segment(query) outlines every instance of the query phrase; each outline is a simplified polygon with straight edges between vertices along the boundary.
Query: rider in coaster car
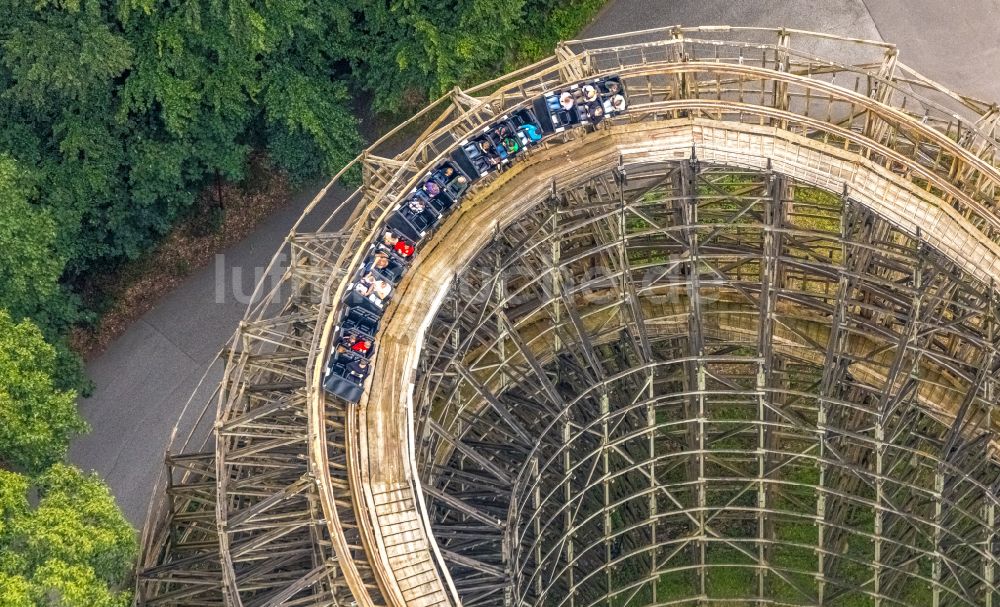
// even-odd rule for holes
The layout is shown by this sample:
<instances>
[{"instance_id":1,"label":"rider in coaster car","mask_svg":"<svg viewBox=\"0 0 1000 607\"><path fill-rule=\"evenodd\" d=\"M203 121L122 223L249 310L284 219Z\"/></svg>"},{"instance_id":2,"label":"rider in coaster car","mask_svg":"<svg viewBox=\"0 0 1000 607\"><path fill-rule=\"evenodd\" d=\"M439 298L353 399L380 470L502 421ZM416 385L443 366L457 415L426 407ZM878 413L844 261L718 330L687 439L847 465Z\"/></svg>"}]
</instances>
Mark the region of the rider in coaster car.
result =
<instances>
[{"instance_id":1,"label":"rider in coaster car","mask_svg":"<svg viewBox=\"0 0 1000 607\"><path fill-rule=\"evenodd\" d=\"M424 201L417 197L412 197L408 202L408 207L412 212L417 213L422 213L425 209L426 205Z\"/></svg>"},{"instance_id":2,"label":"rider in coaster car","mask_svg":"<svg viewBox=\"0 0 1000 607\"><path fill-rule=\"evenodd\" d=\"M359 294L367 298L381 308L384 300L388 297L392 290L392 285L369 271L355 286L355 291Z\"/></svg>"},{"instance_id":3,"label":"rider in coaster car","mask_svg":"<svg viewBox=\"0 0 1000 607\"><path fill-rule=\"evenodd\" d=\"M372 294L374 288L374 284L376 279L375 275L369 272L356 283L354 288L357 293L366 297Z\"/></svg>"},{"instance_id":4,"label":"rider in coaster car","mask_svg":"<svg viewBox=\"0 0 1000 607\"><path fill-rule=\"evenodd\" d=\"M392 290L392 285L388 282L382 279L376 279L372 286L373 295L380 300L386 299L390 294Z\"/></svg>"},{"instance_id":5,"label":"rider in coaster car","mask_svg":"<svg viewBox=\"0 0 1000 607\"><path fill-rule=\"evenodd\" d=\"M367 338L358 338L355 342L351 347L352 350L361 354L367 354L371 348L372 344L371 340Z\"/></svg>"},{"instance_id":6,"label":"rider in coaster car","mask_svg":"<svg viewBox=\"0 0 1000 607\"><path fill-rule=\"evenodd\" d=\"M464 176L460 175L449 183L446 189L453 198L456 198L462 195L468 187L468 179Z\"/></svg>"},{"instance_id":7,"label":"rider in coaster car","mask_svg":"<svg viewBox=\"0 0 1000 607\"><path fill-rule=\"evenodd\" d=\"M374 257L374 262L373 264L376 269L384 269L388 267L389 263L389 256L384 252L377 252Z\"/></svg>"},{"instance_id":8,"label":"rider in coaster car","mask_svg":"<svg viewBox=\"0 0 1000 607\"><path fill-rule=\"evenodd\" d=\"M500 158L498 157L498 153L488 141L484 139L478 143L478 147L489 166L494 166L500 163Z\"/></svg>"},{"instance_id":9,"label":"rider in coaster car","mask_svg":"<svg viewBox=\"0 0 1000 607\"><path fill-rule=\"evenodd\" d=\"M399 255L404 258L409 258L415 253L415 247L409 244L389 230L387 231L383 238L383 244L393 250Z\"/></svg>"},{"instance_id":10,"label":"rider in coaster car","mask_svg":"<svg viewBox=\"0 0 1000 607\"><path fill-rule=\"evenodd\" d=\"M541 134L537 126L531 123L522 125L518 129L518 133L527 141L536 142L541 140Z\"/></svg>"},{"instance_id":11,"label":"rider in coaster car","mask_svg":"<svg viewBox=\"0 0 1000 607\"><path fill-rule=\"evenodd\" d=\"M560 95L559 100L560 107L564 110L569 110L573 108L575 104L572 93L567 90Z\"/></svg>"},{"instance_id":12,"label":"rider in coaster car","mask_svg":"<svg viewBox=\"0 0 1000 607\"><path fill-rule=\"evenodd\" d=\"M507 136L502 139L502 145L504 149L507 154L514 154L519 151L520 147L517 141L514 137Z\"/></svg>"},{"instance_id":13,"label":"rider in coaster car","mask_svg":"<svg viewBox=\"0 0 1000 607\"><path fill-rule=\"evenodd\" d=\"M434 176L446 184L450 182L455 176L455 169L449 165L444 168L434 172Z\"/></svg>"},{"instance_id":14,"label":"rider in coaster car","mask_svg":"<svg viewBox=\"0 0 1000 607\"><path fill-rule=\"evenodd\" d=\"M368 361L362 358L349 363L346 368L349 378L354 380L359 384L365 380L369 372L369 368Z\"/></svg>"},{"instance_id":15,"label":"rider in coaster car","mask_svg":"<svg viewBox=\"0 0 1000 607\"><path fill-rule=\"evenodd\" d=\"M350 351L365 354L370 350L372 343L370 339L366 338L360 338L352 334L347 334L342 337L340 342L337 347L337 353L340 354Z\"/></svg>"},{"instance_id":16,"label":"rider in coaster car","mask_svg":"<svg viewBox=\"0 0 1000 607\"><path fill-rule=\"evenodd\" d=\"M436 182L432 180L428 180L423 184L422 188L429 196L434 197L440 194L441 190L440 186Z\"/></svg>"}]
</instances>

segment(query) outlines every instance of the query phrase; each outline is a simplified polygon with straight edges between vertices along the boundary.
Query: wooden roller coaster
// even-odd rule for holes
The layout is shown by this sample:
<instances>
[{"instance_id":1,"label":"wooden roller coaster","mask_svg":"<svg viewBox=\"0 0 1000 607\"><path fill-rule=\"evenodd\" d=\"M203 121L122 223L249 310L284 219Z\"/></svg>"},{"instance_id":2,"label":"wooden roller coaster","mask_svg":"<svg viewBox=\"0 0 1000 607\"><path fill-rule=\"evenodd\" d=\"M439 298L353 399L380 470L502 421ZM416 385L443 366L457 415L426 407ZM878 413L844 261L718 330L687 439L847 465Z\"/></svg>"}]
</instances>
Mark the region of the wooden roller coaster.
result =
<instances>
[{"instance_id":1,"label":"wooden roller coaster","mask_svg":"<svg viewBox=\"0 0 1000 607\"><path fill-rule=\"evenodd\" d=\"M278 284L260 289L226 352L223 378L204 410L216 412L212 434L204 444L189 436L173 439L145 527L136 598L137 605L232 606L297 605L998 605L997 487L1000 482L994 412L1000 372L1000 173L996 141L1000 110L933 84L898 61L893 45L783 29L676 27L562 43L551 58L464 91L456 89L383 137L336 176L310 204L271 264L288 263ZM371 369L354 400L324 391L354 284L400 204L471 139L506 117L535 108L546 93L614 76L628 92L628 110L545 134L510 162L476 177L459 202L428 229L379 318ZM423 132L399 155L383 156L418 126ZM328 217L317 216L328 195L344 199Z\"/></svg>"}]
</instances>

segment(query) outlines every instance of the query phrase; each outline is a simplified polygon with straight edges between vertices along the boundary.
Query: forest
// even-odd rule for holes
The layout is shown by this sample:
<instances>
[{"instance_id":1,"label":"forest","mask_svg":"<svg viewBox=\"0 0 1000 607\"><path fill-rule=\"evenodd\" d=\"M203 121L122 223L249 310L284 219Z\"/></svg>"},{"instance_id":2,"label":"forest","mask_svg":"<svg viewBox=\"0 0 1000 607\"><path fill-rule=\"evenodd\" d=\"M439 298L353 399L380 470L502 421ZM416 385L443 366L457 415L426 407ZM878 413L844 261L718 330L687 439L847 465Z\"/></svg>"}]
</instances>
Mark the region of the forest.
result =
<instances>
[{"instance_id":1,"label":"forest","mask_svg":"<svg viewBox=\"0 0 1000 607\"><path fill-rule=\"evenodd\" d=\"M69 442L88 427L76 409L76 398L93 390L67 337L76 328L98 324L107 302L86 294L91 284L154 249L179 222L205 210L195 203L208 187L247 180L251 157L265 157L272 171L301 186L341 168L364 146L358 116L398 122L430 98L548 54L558 40L574 36L597 12L604 0L337 0L38 0L27 2L5 1L0 27L0 590L4 605L50 604L54 592L64 607L126 605L136 538L101 480L65 463Z\"/></svg>"}]
</instances>

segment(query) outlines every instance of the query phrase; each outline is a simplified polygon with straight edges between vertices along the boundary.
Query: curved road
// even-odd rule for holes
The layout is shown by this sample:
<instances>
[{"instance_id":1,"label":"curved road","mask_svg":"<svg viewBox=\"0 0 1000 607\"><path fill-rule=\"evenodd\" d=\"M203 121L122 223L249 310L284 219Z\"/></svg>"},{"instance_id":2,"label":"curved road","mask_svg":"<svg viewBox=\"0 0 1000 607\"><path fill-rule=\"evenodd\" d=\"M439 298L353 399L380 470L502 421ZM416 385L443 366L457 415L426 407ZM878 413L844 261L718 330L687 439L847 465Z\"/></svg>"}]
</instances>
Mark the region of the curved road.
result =
<instances>
[{"instance_id":1,"label":"curved road","mask_svg":"<svg viewBox=\"0 0 1000 607\"><path fill-rule=\"evenodd\" d=\"M192 428L220 373L219 362L210 370L204 387L186 410L184 405L244 314L254 284L312 194L302 196L270 217L252 236L223 252L211 266L196 272L130 328L87 368L97 385L96 395L79 403L82 411L93 427L93 432L73 442L70 459L82 468L97 470L108 482L130 521L141 526L169 436L177 421L185 433ZM679 24L702 25L710 24L784 26L892 42L899 47L901 60L926 76L962 93L986 99L1000 99L1000 81L994 77L1000 66L1000 42L993 26L1000 21L1000 0L828 0L822 3L806 0L613 0L584 32L587 37ZM345 192L334 190L320 203L330 210Z\"/></svg>"}]
</instances>

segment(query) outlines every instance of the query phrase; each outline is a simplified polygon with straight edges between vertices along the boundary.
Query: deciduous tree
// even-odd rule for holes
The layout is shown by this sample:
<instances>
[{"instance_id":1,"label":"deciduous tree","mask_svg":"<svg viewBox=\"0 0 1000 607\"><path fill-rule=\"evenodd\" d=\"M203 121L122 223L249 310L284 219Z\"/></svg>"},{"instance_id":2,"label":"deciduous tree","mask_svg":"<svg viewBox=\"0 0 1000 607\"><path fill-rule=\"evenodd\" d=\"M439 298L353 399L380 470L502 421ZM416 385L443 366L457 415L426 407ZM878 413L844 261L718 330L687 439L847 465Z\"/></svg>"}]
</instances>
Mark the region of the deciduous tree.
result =
<instances>
[{"instance_id":1,"label":"deciduous tree","mask_svg":"<svg viewBox=\"0 0 1000 607\"><path fill-rule=\"evenodd\" d=\"M31 483L27 476L0 470L0 606L59 605L63 607L123 607L129 604L130 594L123 586L131 569L137 548L134 532L117 508L106 486L95 476L82 474L77 468L57 463ZM39 496L37 507L30 508L27 497L29 488L35 489Z\"/></svg>"},{"instance_id":2,"label":"deciduous tree","mask_svg":"<svg viewBox=\"0 0 1000 607\"><path fill-rule=\"evenodd\" d=\"M56 350L44 340L39 329L27 319L15 324L6 311L0 310L0 461L31 473L39 472L65 457L70 438L87 430L87 425L77 411L74 392L57 390L53 376L56 369Z\"/></svg>"}]
</instances>

